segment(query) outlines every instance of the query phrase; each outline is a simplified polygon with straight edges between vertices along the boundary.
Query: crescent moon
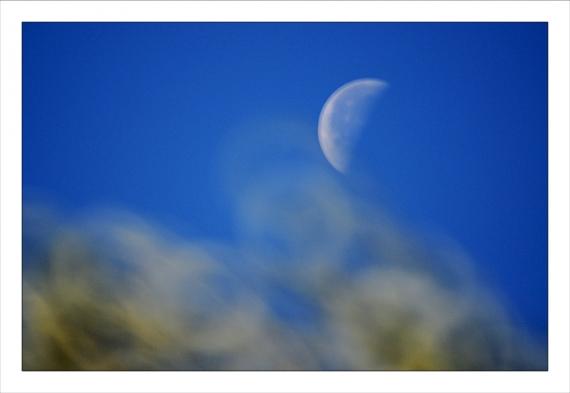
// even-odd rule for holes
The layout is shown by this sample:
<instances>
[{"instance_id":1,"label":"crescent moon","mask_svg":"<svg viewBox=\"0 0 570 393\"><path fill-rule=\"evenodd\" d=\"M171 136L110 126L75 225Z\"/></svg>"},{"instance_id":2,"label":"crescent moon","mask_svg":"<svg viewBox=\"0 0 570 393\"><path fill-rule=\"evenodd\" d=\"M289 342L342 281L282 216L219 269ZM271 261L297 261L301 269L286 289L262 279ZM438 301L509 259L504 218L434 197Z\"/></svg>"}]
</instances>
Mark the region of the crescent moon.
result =
<instances>
[{"instance_id":1,"label":"crescent moon","mask_svg":"<svg viewBox=\"0 0 570 393\"><path fill-rule=\"evenodd\" d=\"M338 172L345 173L349 167L352 150L361 130L365 124L370 110L374 101L387 86L387 82L376 79L367 78L355 80L345 84L336 90L326 101L321 111L318 126L318 137L321 148L327 160Z\"/></svg>"}]
</instances>

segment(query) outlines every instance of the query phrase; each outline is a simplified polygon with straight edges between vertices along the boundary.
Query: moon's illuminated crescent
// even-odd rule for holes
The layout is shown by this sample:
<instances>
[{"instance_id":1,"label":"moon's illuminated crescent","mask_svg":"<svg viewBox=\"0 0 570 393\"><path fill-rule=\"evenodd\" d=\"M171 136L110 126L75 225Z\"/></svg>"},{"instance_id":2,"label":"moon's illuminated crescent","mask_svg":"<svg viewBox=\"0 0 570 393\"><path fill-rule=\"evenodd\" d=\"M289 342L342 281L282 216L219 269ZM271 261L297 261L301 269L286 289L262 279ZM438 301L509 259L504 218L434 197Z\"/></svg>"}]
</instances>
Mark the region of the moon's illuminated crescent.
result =
<instances>
[{"instance_id":1,"label":"moon's illuminated crescent","mask_svg":"<svg viewBox=\"0 0 570 393\"><path fill-rule=\"evenodd\" d=\"M367 78L352 81L340 87L328 98L323 107L319 117L318 132L319 142L324 155L333 167L343 174L347 171L350 161L353 146L365 122L372 103L386 87L387 83L380 80Z\"/></svg>"}]
</instances>

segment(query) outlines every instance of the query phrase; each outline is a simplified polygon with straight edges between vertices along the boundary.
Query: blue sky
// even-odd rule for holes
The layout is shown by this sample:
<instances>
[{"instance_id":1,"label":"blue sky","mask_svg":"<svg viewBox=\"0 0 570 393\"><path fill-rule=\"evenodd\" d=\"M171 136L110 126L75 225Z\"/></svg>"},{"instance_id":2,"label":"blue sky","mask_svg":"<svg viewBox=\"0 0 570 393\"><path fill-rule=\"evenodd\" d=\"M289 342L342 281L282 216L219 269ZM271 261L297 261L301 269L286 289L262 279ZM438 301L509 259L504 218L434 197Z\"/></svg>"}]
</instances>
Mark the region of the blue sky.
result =
<instances>
[{"instance_id":1,"label":"blue sky","mask_svg":"<svg viewBox=\"0 0 570 393\"><path fill-rule=\"evenodd\" d=\"M545 340L547 325L547 23L201 23L191 24L179 23L25 23L23 30L23 199L44 199L73 214L103 206L119 206L149 217L181 235L230 240L235 235L230 208L220 180L217 158L231 131L253 121L283 119L302 123L311 142L317 144L317 121L322 106L333 90L354 79L369 77L386 80L390 87L378 103L355 151L353 171L345 176L328 169L345 186L360 189L368 199L411 228L442 233L458 242L473 259L481 276L499 294L520 323Z\"/></svg>"}]
</instances>

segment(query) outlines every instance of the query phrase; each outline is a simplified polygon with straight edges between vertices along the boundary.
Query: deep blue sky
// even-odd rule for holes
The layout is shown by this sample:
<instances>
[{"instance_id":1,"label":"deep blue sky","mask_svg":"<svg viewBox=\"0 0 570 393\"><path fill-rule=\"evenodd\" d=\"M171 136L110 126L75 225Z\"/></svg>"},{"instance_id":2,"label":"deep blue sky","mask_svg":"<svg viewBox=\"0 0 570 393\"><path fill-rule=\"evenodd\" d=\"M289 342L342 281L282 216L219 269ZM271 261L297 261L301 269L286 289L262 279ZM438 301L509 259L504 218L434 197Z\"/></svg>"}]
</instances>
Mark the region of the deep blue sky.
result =
<instances>
[{"instance_id":1,"label":"deep blue sky","mask_svg":"<svg viewBox=\"0 0 570 393\"><path fill-rule=\"evenodd\" d=\"M228 208L218 189L212 162L228 129L256 118L293 118L316 129L320 109L328 96L341 85L356 78L371 77L386 80L390 86L372 119L381 131L366 134L354 163L355 171L366 172L374 184L372 197L387 211L412 226L437 229L459 242L478 264L478 268L502 294L516 316L539 336L546 337L547 263L547 23L405 23L175 24L23 23L23 182L25 198L42 196L71 212L102 206L122 206L162 223L187 236L228 237Z\"/></svg>"}]
</instances>

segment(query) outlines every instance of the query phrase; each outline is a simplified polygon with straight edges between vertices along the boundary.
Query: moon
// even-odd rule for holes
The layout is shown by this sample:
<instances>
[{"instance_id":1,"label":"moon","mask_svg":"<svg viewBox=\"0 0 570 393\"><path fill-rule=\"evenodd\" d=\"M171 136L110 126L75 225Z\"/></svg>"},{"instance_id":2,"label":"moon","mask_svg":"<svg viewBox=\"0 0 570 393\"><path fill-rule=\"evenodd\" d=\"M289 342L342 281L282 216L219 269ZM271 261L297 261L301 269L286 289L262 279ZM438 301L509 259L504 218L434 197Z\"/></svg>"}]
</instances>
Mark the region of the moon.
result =
<instances>
[{"instance_id":1,"label":"moon","mask_svg":"<svg viewBox=\"0 0 570 393\"><path fill-rule=\"evenodd\" d=\"M320 145L325 157L336 170L342 173L347 173L354 145L366 122L373 103L387 87L387 83L381 80L369 78L353 80L341 86L327 99L321 111L318 124L318 136Z\"/></svg>"}]
</instances>

